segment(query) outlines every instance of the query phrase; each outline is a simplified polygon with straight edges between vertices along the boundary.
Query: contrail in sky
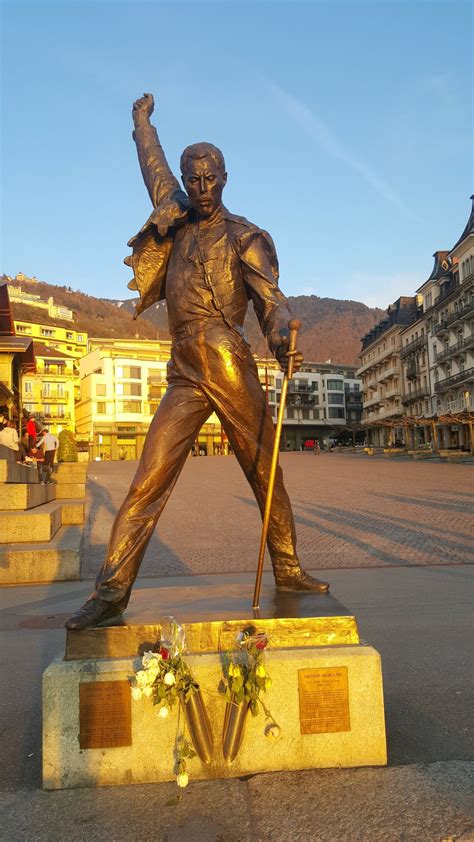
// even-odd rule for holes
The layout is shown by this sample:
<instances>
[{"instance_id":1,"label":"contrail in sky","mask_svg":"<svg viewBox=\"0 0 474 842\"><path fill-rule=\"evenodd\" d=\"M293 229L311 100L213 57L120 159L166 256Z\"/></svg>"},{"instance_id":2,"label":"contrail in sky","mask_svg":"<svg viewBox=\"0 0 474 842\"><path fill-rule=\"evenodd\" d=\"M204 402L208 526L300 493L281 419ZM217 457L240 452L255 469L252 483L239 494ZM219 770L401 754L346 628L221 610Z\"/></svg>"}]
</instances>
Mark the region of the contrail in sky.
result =
<instances>
[{"instance_id":1,"label":"contrail in sky","mask_svg":"<svg viewBox=\"0 0 474 842\"><path fill-rule=\"evenodd\" d=\"M367 164L360 160L332 134L329 128L319 119L313 113L307 106L295 97L287 93L272 81L263 78L264 85L269 89L275 98L285 110L324 150L359 174L379 195L399 208L402 213L414 219L419 219L396 193L388 183L374 172Z\"/></svg>"}]
</instances>

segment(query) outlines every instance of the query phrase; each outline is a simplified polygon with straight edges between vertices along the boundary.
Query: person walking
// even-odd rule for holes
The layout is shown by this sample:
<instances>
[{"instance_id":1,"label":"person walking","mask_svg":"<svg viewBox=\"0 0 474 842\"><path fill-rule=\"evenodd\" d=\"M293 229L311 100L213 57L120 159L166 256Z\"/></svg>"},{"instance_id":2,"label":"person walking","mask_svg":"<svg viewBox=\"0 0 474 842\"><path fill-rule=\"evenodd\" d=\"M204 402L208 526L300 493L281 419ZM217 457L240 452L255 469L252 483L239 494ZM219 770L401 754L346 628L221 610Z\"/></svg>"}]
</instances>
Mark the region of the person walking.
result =
<instances>
[{"instance_id":1,"label":"person walking","mask_svg":"<svg viewBox=\"0 0 474 842\"><path fill-rule=\"evenodd\" d=\"M42 447L44 452L44 458L41 475L41 482L44 484L50 484L52 481L53 468L56 451L59 446L59 441L56 435L50 433L47 428L43 428L43 438L37 443L37 447Z\"/></svg>"},{"instance_id":2,"label":"person walking","mask_svg":"<svg viewBox=\"0 0 474 842\"><path fill-rule=\"evenodd\" d=\"M320 455L320 445L318 440L316 438L314 445L314 453L316 456Z\"/></svg>"}]
</instances>

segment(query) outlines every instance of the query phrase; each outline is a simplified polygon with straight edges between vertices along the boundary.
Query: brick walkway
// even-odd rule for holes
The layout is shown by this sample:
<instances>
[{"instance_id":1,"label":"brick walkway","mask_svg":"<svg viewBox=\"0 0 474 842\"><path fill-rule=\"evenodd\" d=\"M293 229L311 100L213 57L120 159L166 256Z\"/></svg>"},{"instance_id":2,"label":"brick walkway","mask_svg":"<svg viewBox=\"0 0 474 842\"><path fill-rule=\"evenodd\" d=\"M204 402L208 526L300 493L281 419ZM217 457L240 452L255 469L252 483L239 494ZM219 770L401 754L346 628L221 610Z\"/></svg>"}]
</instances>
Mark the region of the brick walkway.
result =
<instances>
[{"instance_id":1,"label":"brick walkway","mask_svg":"<svg viewBox=\"0 0 474 842\"><path fill-rule=\"evenodd\" d=\"M472 516L474 497L473 466L377 459L361 455L288 453L281 456L286 485L293 504L297 527L299 555L303 565L312 570L354 567L472 563ZM234 457L188 458L188 460L148 548L141 570L141 576L160 576L249 571L255 570L259 542L260 519L253 495ZM89 519L86 535L83 575L91 578L101 564L114 516L125 495L134 472L136 462L92 463L88 480Z\"/></svg>"}]
</instances>

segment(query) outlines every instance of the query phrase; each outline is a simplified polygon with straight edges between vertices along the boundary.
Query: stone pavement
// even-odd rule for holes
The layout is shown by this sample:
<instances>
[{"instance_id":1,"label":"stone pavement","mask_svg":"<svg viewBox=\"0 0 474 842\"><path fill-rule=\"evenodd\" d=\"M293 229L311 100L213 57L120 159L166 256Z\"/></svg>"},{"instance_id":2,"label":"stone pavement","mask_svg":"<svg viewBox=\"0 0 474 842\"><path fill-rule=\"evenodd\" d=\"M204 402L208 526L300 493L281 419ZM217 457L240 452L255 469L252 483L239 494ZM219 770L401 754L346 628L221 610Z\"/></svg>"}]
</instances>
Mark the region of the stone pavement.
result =
<instances>
[{"instance_id":1,"label":"stone pavement","mask_svg":"<svg viewBox=\"0 0 474 842\"><path fill-rule=\"evenodd\" d=\"M450 465L426 461L415 462L372 458L361 455L322 453L318 458L311 453L283 453L281 459L285 481L295 513L299 555L304 566L315 569L437 564L456 564L474 560L472 544L472 516L474 497L474 464ZM161 518L144 559L140 575L158 577L207 573L251 571L255 569L259 543L260 519L255 500L235 457L189 458ZM103 559L113 519L127 491L137 463L133 462L91 463L88 482L89 518L86 529L83 576L93 578Z\"/></svg>"},{"instance_id":2,"label":"stone pavement","mask_svg":"<svg viewBox=\"0 0 474 842\"><path fill-rule=\"evenodd\" d=\"M441 842L474 840L474 812L472 802L472 578L469 511L474 494L469 466L375 460L334 454L282 454L287 484L294 502L302 559L309 569L331 568L332 593L356 613L362 637L382 652L389 760L388 769L339 769L257 775L244 780L192 782L177 804L175 784L47 792L40 790L41 748L40 682L43 669L64 646L63 618L90 593L91 581L0 589L1 667L0 836L13 842L61 840L157 840L161 842L303 842ZM260 526L252 496L233 458L189 459L150 548L137 588L164 587L181 582L188 571L204 579L217 570L229 582L250 578L241 571L254 570ZM112 517L126 491L134 465L124 463L91 465L89 555L84 564L90 577L99 562ZM267 572L262 587L272 588L272 576Z\"/></svg>"}]
</instances>

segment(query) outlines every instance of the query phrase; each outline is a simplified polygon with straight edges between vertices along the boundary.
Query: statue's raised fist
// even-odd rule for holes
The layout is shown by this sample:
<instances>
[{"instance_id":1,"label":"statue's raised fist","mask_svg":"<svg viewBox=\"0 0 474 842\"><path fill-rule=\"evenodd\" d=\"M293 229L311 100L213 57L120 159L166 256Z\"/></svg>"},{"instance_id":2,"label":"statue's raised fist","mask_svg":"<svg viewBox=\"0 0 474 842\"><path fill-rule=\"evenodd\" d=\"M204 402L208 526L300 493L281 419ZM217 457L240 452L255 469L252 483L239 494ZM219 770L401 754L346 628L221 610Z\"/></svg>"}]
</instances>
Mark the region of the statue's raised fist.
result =
<instances>
[{"instance_id":1,"label":"statue's raised fist","mask_svg":"<svg viewBox=\"0 0 474 842\"><path fill-rule=\"evenodd\" d=\"M144 93L142 97L138 98L133 104L132 114L134 118L136 118L143 115L149 118L153 112L154 108L154 99L152 93Z\"/></svg>"}]
</instances>

